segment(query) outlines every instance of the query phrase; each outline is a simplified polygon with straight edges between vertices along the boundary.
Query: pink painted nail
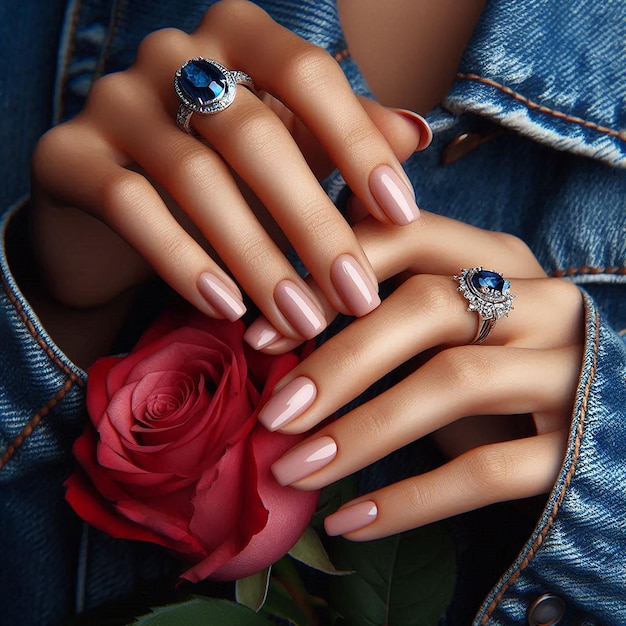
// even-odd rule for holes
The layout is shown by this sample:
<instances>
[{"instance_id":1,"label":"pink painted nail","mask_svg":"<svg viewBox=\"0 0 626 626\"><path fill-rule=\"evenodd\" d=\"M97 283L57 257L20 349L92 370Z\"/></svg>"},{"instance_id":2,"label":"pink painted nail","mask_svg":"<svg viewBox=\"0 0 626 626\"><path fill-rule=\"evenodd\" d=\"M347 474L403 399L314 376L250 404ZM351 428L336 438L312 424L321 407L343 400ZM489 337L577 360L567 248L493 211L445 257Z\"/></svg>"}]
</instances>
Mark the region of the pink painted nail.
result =
<instances>
[{"instance_id":1,"label":"pink painted nail","mask_svg":"<svg viewBox=\"0 0 626 626\"><path fill-rule=\"evenodd\" d=\"M326 518L324 522L325 531L330 536L342 535L362 528L370 524L376 519L378 512L376 504L372 501L368 500L344 507L340 509L335 513Z\"/></svg>"},{"instance_id":2,"label":"pink painted nail","mask_svg":"<svg viewBox=\"0 0 626 626\"><path fill-rule=\"evenodd\" d=\"M276 287L274 293L274 297L277 304L281 311L299 334L308 339L315 337L326 325L323 314L319 308L305 292L298 286L290 280L282 280Z\"/></svg>"},{"instance_id":3,"label":"pink painted nail","mask_svg":"<svg viewBox=\"0 0 626 626\"><path fill-rule=\"evenodd\" d=\"M206 272L200 275L197 281L197 288L206 301L228 320L233 321L240 318L245 312L246 308L238 295L219 278L213 274Z\"/></svg>"},{"instance_id":4,"label":"pink painted nail","mask_svg":"<svg viewBox=\"0 0 626 626\"><path fill-rule=\"evenodd\" d=\"M351 255L342 254L332 264L330 272L331 280L346 305L355 316L362 316L368 313L378 306L381 301L377 291L377 286L373 285L359 264Z\"/></svg>"},{"instance_id":5,"label":"pink painted nail","mask_svg":"<svg viewBox=\"0 0 626 626\"><path fill-rule=\"evenodd\" d=\"M413 111L406 109L393 108L391 110L412 122L419 128L420 134L420 139L416 151L421 151L428 147L432 141L433 135L431 127L423 116Z\"/></svg>"},{"instance_id":6,"label":"pink painted nail","mask_svg":"<svg viewBox=\"0 0 626 626\"><path fill-rule=\"evenodd\" d=\"M294 448L274 463L271 469L278 483L284 486L289 485L312 474L327 465L335 458L337 451L337 446L334 440L327 435L304 443Z\"/></svg>"},{"instance_id":7,"label":"pink painted nail","mask_svg":"<svg viewBox=\"0 0 626 626\"><path fill-rule=\"evenodd\" d=\"M271 431L277 430L303 413L315 400L317 393L316 385L308 377L298 377L291 381L273 395L260 412L258 418L263 425Z\"/></svg>"},{"instance_id":8,"label":"pink painted nail","mask_svg":"<svg viewBox=\"0 0 626 626\"><path fill-rule=\"evenodd\" d=\"M244 340L254 349L259 350L268 346L282 338L282 336L270 323L266 318L260 317L251 324L243 335Z\"/></svg>"},{"instance_id":9,"label":"pink painted nail","mask_svg":"<svg viewBox=\"0 0 626 626\"><path fill-rule=\"evenodd\" d=\"M396 172L389 165L380 165L371 172L369 180L370 189L377 202L389 218L397 225L406 225L416 220L419 216L419 211L412 193Z\"/></svg>"}]
</instances>

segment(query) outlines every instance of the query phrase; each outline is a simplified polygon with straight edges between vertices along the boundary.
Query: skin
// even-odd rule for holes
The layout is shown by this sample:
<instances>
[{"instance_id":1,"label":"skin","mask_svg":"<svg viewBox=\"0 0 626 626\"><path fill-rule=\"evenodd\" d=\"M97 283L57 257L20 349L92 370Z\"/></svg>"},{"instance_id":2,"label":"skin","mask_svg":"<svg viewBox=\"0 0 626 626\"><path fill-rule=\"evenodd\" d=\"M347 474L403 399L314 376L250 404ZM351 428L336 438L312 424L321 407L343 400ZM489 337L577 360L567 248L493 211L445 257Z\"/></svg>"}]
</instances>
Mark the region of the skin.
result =
<instances>
[{"instance_id":1,"label":"skin","mask_svg":"<svg viewBox=\"0 0 626 626\"><path fill-rule=\"evenodd\" d=\"M451 461L438 469L360 498L377 506L377 517L362 527L342 530L355 541L382 536L495 502L546 493L554 482L563 456L583 344L583 311L581 294L567 282L548 279L528 248L512 236L480 230L426 213L408 225L395 225L376 199L368 181L378 165L387 165L401 178L400 164L419 144L424 129L381 105L354 98L334 61L271 22L262 11L242 0L225 0L211 9L192 36L170 30L151 35L141 46L135 63L128 71L96 81L84 113L43 137L33 158L33 245L41 264L40 282L32 288L41 318L64 349L81 365L107 351L132 299L133 289L156 273L205 314L219 318L223 314L197 291L197 276L209 271L238 299L244 291L264 313L256 322L276 335L265 351L278 354L302 342L303 336L276 300L276 286L286 279L304 294L328 324L338 312L354 312L330 277L333 260L349 253L373 283L397 275L397 292L316 351L282 382L304 375L318 389L314 402L282 428L287 432L307 432L387 371L425 351L436 354L389 391L315 432L306 444L325 436L337 449L325 467L287 482L301 489L319 488L431 432ZM483 3L339 1L339 10L351 52L383 105L426 111L445 94ZM235 105L215 116L193 116L192 124L205 141L183 134L172 121L178 104L170 79L183 61L198 54L219 59L227 66L246 70L264 92L259 98L240 87ZM476 314L469 314L450 277L462 268L478 264L470 250L481 250L480 263L510 276L517 299L511 317L500 320L484 346L468 346L476 330ZM326 198L316 182L337 165L355 193L351 212L361 220L351 229ZM59 332L63 317L50 311L49 302L83 312L91 320L89 342L70 340ZM312 273L308 281L300 280L282 254L286 239L296 248ZM321 75L330 83L334 97L313 103L306 95ZM485 400L474 393L470 381L489 379L504 393ZM277 464L276 473L294 463L294 451ZM395 82L390 66L414 79ZM526 393L519 393L519 379L536 382ZM332 533L338 518L328 521Z\"/></svg>"}]
</instances>

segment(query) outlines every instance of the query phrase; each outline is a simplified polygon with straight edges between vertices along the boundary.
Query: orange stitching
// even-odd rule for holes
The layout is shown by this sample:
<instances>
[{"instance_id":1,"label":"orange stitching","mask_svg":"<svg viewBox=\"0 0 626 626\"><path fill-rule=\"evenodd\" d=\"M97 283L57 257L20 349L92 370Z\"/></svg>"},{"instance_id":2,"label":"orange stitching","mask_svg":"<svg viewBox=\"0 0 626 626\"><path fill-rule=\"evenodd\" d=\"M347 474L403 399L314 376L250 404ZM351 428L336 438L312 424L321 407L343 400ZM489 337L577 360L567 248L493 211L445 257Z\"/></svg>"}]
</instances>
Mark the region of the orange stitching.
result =
<instances>
[{"instance_id":1,"label":"orange stitching","mask_svg":"<svg viewBox=\"0 0 626 626\"><path fill-rule=\"evenodd\" d=\"M552 277L558 277L571 276L579 274L585 275L608 274L626 275L626 267L613 266L603 267L584 266L582 267L572 267L564 269L557 269L552 272Z\"/></svg>"},{"instance_id":2,"label":"orange stitching","mask_svg":"<svg viewBox=\"0 0 626 626\"><path fill-rule=\"evenodd\" d=\"M617 138L626 142L626 131L615 130L583 119L583 118L572 116L559 111L554 110L539 104L517 93L510 88L491 80L472 73L457 73L457 79L473 80L493 87L521 102L528 107L553 116L582 126Z\"/></svg>"},{"instance_id":3,"label":"orange stitching","mask_svg":"<svg viewBox=\"0 0 626 626\"><path fill-rule=\"evenodd\" d=\"M66 380L64 384L60 390L41 408L35 414L24 427L22 430L8 446L0 458L0 470L5 466L24 442L33 432L42 420L66 395L74 385L76 381Z\"/></svg>"},{"instance_id":4,"label":"orange stitching","mask_svg":"<svg viewBox=\"0 0 626 626\"><path fill-rule=\"evenodd\" d=\"M3 287L11 303L14 307L33 338L45 352L51 360L67 374L73 382L83 386L84 382L65 364L58 358L37 331L25 312L22 305L12 291L5 278L2 276L2 281Z\"/></svg>"},{"instance_id":5,"label":"orange stitching","mask_svg":"<svg viewBox=\"0 0 626 626\"><path fill-rule=\"evenodd\" d=\"M551 511L546 524L541 531L517 570L512 574L491 602L481 621L481 625L485 625L498 604L506 592L516 581L534 557L544 540L552 525L574 475L579 455L591 385L594 378L597 364L597 353L599 341L599 317L596 313L596 332L594 340L593 360L589 377L585 386L581 407L580 419L577 427L572 458L571 466L565 478L564 483Z\"/></svg>"},{"instance_id":6,"label":"orange stitching","mask_svg":"<svg viewBox=\"0 0 626 626\"><path fill-rule=\"evenodd\" d=\"M337 62L340 62L350 56L350 53L348 49L344 49L334 55L334 57Z\"/></svg>"}]
</instances>

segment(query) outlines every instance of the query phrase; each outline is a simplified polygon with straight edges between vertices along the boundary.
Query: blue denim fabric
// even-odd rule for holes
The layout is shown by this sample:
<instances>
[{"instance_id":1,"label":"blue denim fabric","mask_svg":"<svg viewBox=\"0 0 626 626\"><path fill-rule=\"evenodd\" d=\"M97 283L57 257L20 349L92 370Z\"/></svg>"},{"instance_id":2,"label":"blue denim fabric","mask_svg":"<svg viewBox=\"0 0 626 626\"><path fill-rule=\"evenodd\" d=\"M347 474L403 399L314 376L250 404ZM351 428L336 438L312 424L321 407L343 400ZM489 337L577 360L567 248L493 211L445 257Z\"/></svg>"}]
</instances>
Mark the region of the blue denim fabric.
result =
<instances>
[{"instance_id":1,"label":"blue denim fabric","mask_svg":"<svg viewBox=\"0 0 626 626\"><path fill-rule=\"evenodd\" d=\"M531 0L522 6L514 0L498 0L487 4L459 68L459 79L446 99L446 106L458 111L472 111L495 120L500 124L553 147L600 159L610 164L626 167L626 20L622 0L555 2L551 0Z\"/></svg>"},{"instance_id":2,"label":"blue denim fabric","mask_svg":"<svg viewBox=\"0 0 626 626\"><path fill-rule=\"evenodd\" d=\"M432 146L406 163L422 207L484 227L522 236L551 275L564 276L584 286L587 317L585 351L566 460L534 533L486 598L474 624L525 624L529 604L543 593L558 593L566 602L567 612L560 624L626 625L626 527L624 523L626 471L626 349L622 332L626 327L626 178L624 166L626 70L626 6L614 0L594 1L532 0L521 6L511 0L490 0L464 57L458 79L441 107L428 116L436 135ZM0 262L4 288L0 291L0 456L0 585L2 601L0 624L58 625L63 617L114 598L169 570L169 561L150 547L113 540L83 526L63 502L61 483L71 468L70 447L82 424L84 375L54 345L14 283L2 246ZM179 0L149 1L85 0L66 4L58 0L43 5L33 0L9 1L0 6L0 39L9 48L0 58L0 116L1 224L3 234L21 196L27 193L28 161L34 142L53 120L67 119L78 111L95 76L127 67L139 42L148 32L166 25L192 30L210 2L187 0L182 11ZM284 25L336 55L346 48L333 0L266 0L257 2ZM440 157L453 139L467 132L493 137L459 161L443 166ZM352 59L340 54L341 64L356 91L369 93ZM459 594L446 617L448 625L462 624L459 606L468 600ZM330 188L337 193L343 182L335 177ZM30 72L15 72L15 66L28 67Z\"/></svg>"}]
</instances>

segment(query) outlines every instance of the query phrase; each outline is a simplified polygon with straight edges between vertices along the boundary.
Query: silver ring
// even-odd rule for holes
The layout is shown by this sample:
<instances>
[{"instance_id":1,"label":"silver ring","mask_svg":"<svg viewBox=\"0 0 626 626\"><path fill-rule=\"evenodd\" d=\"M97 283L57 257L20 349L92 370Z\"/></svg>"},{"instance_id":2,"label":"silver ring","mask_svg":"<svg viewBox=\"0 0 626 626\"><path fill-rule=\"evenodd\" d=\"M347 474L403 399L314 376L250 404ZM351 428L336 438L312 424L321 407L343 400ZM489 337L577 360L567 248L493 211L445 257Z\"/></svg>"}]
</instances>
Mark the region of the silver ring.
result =
<instances>
[{"instance_id":1,"label":"silver ring","mask_svg":"<svg viewBox=\"0 0 626 626\"><path fill-rule=\"evenodd\" d=\"M482 266L462 270L460 275L454 275L454 280L459 282L457 289L469 302L468 311L476 311L479 316L479 323L477 332L471 344L479 344L485 341L498 320L507 315L513 309L512 300L515 296L509 292L510 284L501 274L491 270L484 270Z\"/></svg>"},{"instance_id":2,"label":"silver ring","mask_svg":"<svg viewBox=\"0 0 626 626\"><path fill-rule=\"evenodd\" d=\"M232 71L217 61L200 57L196 57L185 62L176 72L174 80L174 88L181 102L178 109L176 120L179 127L187 133L194 134L190 124L192 113L209 114L214 114L224 110L231 105L235 98L237 85L241 84L254 90L254 84L250 76L242 71Z\"/></svg>"}]
</instances>

